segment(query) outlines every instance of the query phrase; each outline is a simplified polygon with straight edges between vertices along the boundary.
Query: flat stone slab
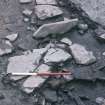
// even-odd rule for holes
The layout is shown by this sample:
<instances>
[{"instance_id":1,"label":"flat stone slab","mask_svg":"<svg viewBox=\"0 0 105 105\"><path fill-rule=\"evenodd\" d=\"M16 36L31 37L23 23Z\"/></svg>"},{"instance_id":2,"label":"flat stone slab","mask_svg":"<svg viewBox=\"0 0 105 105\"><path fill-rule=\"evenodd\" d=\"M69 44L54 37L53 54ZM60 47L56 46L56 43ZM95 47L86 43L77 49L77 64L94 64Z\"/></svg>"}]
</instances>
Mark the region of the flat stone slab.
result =
<instances>
[{"instance_id":1,"label":"flat stone slab","mask_svg":"<svg viewBox=\"0 0 105 105\"><path fill-rule=\"evenodd\" d=\"M95 62L96 61L96 57L92 54L94 53L90 51L86 51L88 50L83 46L79 44L74 44L70 46L70 49L73 56L77 64L82 64L87 65Z\"/></svg>"},{"instance_id":2,"label":"flat stone slab","mask_svg":"<svg viewBox=\"0 0 105 105\"><path fill-rule=\"evenodd\" d=\"M49 5L56 5L57 4L56 0L36 0L37 5L38 4Z\"/></svg>"},{"instance_id":3,"label":"flat stone slab","mask_svg":"<svg viewBox=\"0 0 105 105\"><path fill-rule=\"evenodd\" d=\"M33 1L31 0L19 0L19 2L23 4L30 3Z\"/></svg>"},{"instance_id":4,"label":"flat stone slab","mask_svg":"<svg viewBox=\"0 0 105 105\"><path fill-rule=\"evenodd\" d=\"M22 88L24 92L29 93L33 92L34 89L40 87L45 81L48 77L44 78L45 77L35 76L29 76L31 77L27 78L23 84ZM43 64L39 66L36 71L38 72L42 72L40 73L45 72L50 72L51 67L45 64Z\"/></svg>"},{"instance_id":5,"label":"flat stone slab","mask_svg":"<svg viewBox=\"0 0 105 105\"><path fill-rule=\"evenodd\" d=\"M42 20L53 17L63 14L62 10L60 10L60 8L55 6L49 5L36 5L35 8L35 12L38 18Z\"/></svg>"},{"instance_id":6,"label":"flat stone slab","mask_svg":"<svg viewBox=\"0 0 105 105\"><path fill-rule=\"evenodd\" d=\"M17 73L27 73L31 72L36 68L39 63L39 61L41 58L41 54L42 54L47 50L43 48L41 49L37 49L33 51L35 52L31 52L28 54L16 56L9 58L9 63L7 69L7 73L14 73L12 72ZM24 76L11 76L11 79L16 80L20 79Z\"/></svg>"},{"instance_id":7,"label":"flat stone slab","mask_svg":"<svg viewBox=\"0 0 105 105\"><path fill-rule=\"evenodd\" d=\"M70 20L57 22L53 23L47 24L42 25L33 35L35 38L42 38L48 36L50 34L64 34L65 33L74 27L78 24L78 19L72 19Z\"/></svg>"},{"instance_id":8,"label":"flat stone slab","mask_svg":"<svg viewBox=\"0 0 105 105\"><path fill-rule=\"evenodd\" d=\"M44 59L45 63L52 62L58 63L63 62L67 60L72 58L72 56L68 53L61 49L57 48L52 48L50 49L49 49L47 54L45 55Z\"/></svg>"},{"instance_id":9,"label":"flat stone slab","mask_svg":"<svg viewBox=\"0 0 105 105\"><path fill-rule=\"evenodd\" d=\"M78 6L88 15L90 19L104 26L105 26L105 10L104 12L105 8L105 1L103 0L68 0L71 1Z\"/></svg>"}]
</instances>

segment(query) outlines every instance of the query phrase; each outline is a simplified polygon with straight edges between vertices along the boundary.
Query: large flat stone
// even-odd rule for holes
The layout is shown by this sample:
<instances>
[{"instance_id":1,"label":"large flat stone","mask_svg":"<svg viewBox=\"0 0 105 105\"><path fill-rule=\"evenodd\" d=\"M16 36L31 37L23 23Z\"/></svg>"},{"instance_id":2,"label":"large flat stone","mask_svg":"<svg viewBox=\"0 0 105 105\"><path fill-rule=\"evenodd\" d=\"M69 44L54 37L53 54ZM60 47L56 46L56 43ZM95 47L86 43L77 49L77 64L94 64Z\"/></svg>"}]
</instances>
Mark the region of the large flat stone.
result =
<instances>
[{"instance_id":1,"label":"large flat stone","mask_svg":"<svg viewBox=\"0 0 105 105\"><path fill-rule=\"evenodd\" d=\"M47 54L45 55L44 59L45 63L52 62L58 63L63 62L67 60L72 58L72 56L68 53L61 49L57 48L53 49L55 48L50 48L52 49L49 49Z\"/></svg>"},{"instance_id":2,"label":"large flat stone","mask_svg":"<svg viewBox=\"0 0 105 105\"><path fill-rule=\"evenodd\" d=\"M45 82L48 77L46 78L38 76L29 76L31 77L27 78L23 84L22 88L24 92L29 93L33 92L34 89L39 87ZM51 67L45 64L43 64L39 66L36 71L38 72L42 72L40 73L45 72L50 72Z\"/></svg>"},{"instance_id":3,"label":"large flat stone","mask_svg":"<svg viewBox=\"0 0 105 105\"><path fill-rule=\"evenodd\" d=\"M90 19L104 26L105 26L105 10L104 12L105 8L105 1L103 0L68 0L71 1L81 8L84 12L85 10L85 12L89 17Z\"/></svg>"},{"instance_id":4,"label":"large flat stone","mask_svg":"<svg viewBox=\"0 0 105 105\"><path fill-rule=\"evenodd\" d=\"M33 35L35 38L40 38L48 36L50 34L61 34L65 33L78 24L78 19L72 19L70 20L57 22L53 23L47 24L42 25Z\"/></svg>"},{"instance_id":5,"label":"large flat stone","mask_svg":"<svg viewBox=\"0 0 105 105\"><path fill-rule=\"evenodd\" d=\"M49 5L47 4L52 5L56 5L57 4L56 0L36 0L36 3L38 4L42 4L45 5L43 4Z\"/></svg>"},{"instance_id":6,"label":"large flat stone","mask_svg":"<svg viewBox=\"0 0 105 105\"><path fill-rule=\"evenodd\" d=\"M96 57L92 54L94 53L90 51L86 51L88 50L83 46L79 44L74 44L70 46L70 49L73 56L77 64L82 64L87 65L95 62L96 61Z\"/></svg>"},{"instance_id":7,"label":"large flat stone","mask_svg":"<svg viewBox=\"0 0 105 105\"><path fill-rule=\"evenodd\" d=\"M41 59L41 54L42 54L47 50L43 48L42 49L38 49L34 50L35 51L31 53L31 52L28 54L16 56L9 58L9 63L7 69L7 73L14 73L12 72L17 73L26 73L31 72L36 68L39 63L40 57ZM11 76L11 79L16 80L20 79L24 76Z\"/></svg>"},{"instance_id":8,"label":"large flat stone","mask_svg":"<svg viewBox=\"0 0 105 105\"><path fill-rule=\"evenodd\" d=\"M60 8L55 6L49 5L36 5L35 8L35 12L38 18L42 20L56 16L63 14L63 13L60 9Z\"/></svg>"}]
</instances>

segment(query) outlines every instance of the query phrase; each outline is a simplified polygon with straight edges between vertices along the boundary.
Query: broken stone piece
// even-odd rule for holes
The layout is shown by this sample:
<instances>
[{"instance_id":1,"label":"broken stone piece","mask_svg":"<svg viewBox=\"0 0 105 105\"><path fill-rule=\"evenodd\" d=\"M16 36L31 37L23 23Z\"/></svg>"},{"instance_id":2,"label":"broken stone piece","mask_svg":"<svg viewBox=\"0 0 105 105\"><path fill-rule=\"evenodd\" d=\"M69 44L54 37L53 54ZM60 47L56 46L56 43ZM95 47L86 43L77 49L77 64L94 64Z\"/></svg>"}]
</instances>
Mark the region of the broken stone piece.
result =
<instances>
[{"instance_id":1,"label":"broken stone piece","mask_svg":"<svg viewBox=\"0 0 105 105\"><path fill-rule=\"evenodd\" d=\"M22 88L24 92L29 93L33 92L34 89L40 87L45 81L48 77L46 78L38 76L29 76L31 77L27 78L23 84L23 87ZM39 66L36 70L38 72L50 72L51 67L45 64L43 64Z\"/></svg>"},{"instance_id":2,"label":"broken stone piece","mask_svg":"<svg viewBox=\"0 0 105 105\"><path fill-rule=\"evenodd\" d=\"M35 12L38 18L42 20L56 16L63 14L63 12L59 9L60 8L55 6L49 5L36 5L35 8Z\"/></svg>"},{"instance_id":3,"label":"broken stone piece","mask_svg":"<svg viewBox=\"0 0 105 105\"><path fill-rule=\"evenodd\" d=\"M66 21L62 21L53 23L47 24L42 25L33 35L35 38L40 38L48 36L50 34L61 34L65 33L78 24L78 19L73 19Z\"/></svg>"},{"instance_id":4,"label":"broken stone piece","mask_svg":"<svg viewBox=\"0 0 105 105\"><path fill-rule=\"evenodd\" d=\"M50 48L52 49L49 49L46 55L45 54L44 61L45 63L52 62L58 63L63 62L67 60L72 58L70 54L61 49L57 48L53 49L55 48Z\"/></svg>"},{"instance_id":5,"label":"broken stone piece","mask_svg":"<svg viewBox=\"0 0 105 105\"><path fill-rule=\"evenodd\" d=\"M39 63L40 57L41 59L41 54L45 52L47 50L43 48L41 49L36 49L36 52L34 49L34 52L31 52L28 54L16 56L9 58L9 63L7 69L7 73L27 73L31 72L36 68ZM20 79L24 76L11 76L11 79L16 80Z\"/></svg>"},{"instance_id":6,"label":"broken stone piece","mask_svg":"<svg viewBox=\"0 0 105 105\"><path fill-rule=\"evenodd\" d=\"M104 33L100 35L96 35L96 38L101 42L105 42L105 33Z\"/></svg>"},{"instance_id":7,"label":"broken stone piece","mask_svg":"<svg viewBox=\"0 0 105 105\"><path fill-rule=\"evenodd\" d=\"M36 0L37 5L38 4L49 5L56 5L57 4L56 0Z\"/></svg>"},{"instance_id":8,"label":"broken stone piece","mask_svg":"<svg viewBox=\"0 0 105 105\"><path fill-rule=\"evenodd\" d=\"M2 56L6 54L12 53L13 49L13 47L11 43L7 40L0 40L0 56Z\"/></svg>"},{"instance_id":9,"label":"broken stone piece","mask_svg":"<svg viewBox=\"0 0 105 105\"><path fill-rule=\"evenodd\" d=\"M96 57L92 54L94 53L90 51L87 51L85 47L79 44L74 44L70 46L71 52L77 64L82 64L87 65L95 62L96 61Z\"/></svg>"},{"instance_id":10,"label":"broken stone piece","mask_svg":"<svg viewBox=\"0 0 105 105\"><path fill-rule=\"evenodd\" d=\"M96 99L96 103L103 105L102 103L103 103L105 99L102 97L97 97Z\"/></svg>"},{"instance_id":11,"label":"broken stone piece","mask_svg":"<svg viewBox=\"0 0 105 105\"><path fill-rule=\"evenodd\" d=\"M86 24L78 24L78 27L79 29L84 31L88 29L88 25Z\"/></svg>"},{"instance_id":12,"label":"broken stone piece","mask_svg":"<svg viewBox=\"0 0 105 105\"><path fill-rule=\"evenodd\" d=\"M72 46L72 41L69 39L65 37L66 38L61 39L61 43L62 42L70 46L71 44Z\"/></svg>"},{"instance_id":13,"label":"broken stone piece","mask_svg":"<svg viewBox=\"0 0 105 105\"><path fill-rule=\"evenodd\" d=\"M23 4L30 3L33 1L31 0L19 0L19 2Z\"/></svg>"},{"instance_id":14,"label":"broken stone piece","mask_svg":"<svg viewBox=\"0 0 105 105\"><path fill-rule=\"evenodd\" d=\"M18 36L18 33L13 33L15 34L8 35L7 34L6 39L10 40L12 42L16 40Z\"/></svg>"},{"instance_id":15,"label":"broken stone piece","mask_svg":"<svg viewBox=\"0 0 105 105\"><path fill-rule=\"evenodd\" d=\"M23 9L23 13L22 11L23 15L27 16L31 16L32 12L32 10L26 9L24 11Z\"/></svg>"}]
</instances>

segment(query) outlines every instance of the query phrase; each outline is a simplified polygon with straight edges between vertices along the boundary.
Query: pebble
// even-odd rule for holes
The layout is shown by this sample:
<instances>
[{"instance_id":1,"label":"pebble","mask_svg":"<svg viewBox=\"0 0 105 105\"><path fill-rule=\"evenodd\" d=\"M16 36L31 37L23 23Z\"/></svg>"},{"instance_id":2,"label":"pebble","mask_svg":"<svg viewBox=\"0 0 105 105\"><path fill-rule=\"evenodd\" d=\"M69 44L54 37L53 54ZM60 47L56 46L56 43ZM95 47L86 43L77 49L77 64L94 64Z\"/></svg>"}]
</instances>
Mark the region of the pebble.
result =
<instances>
[{"instance_id":1,"label":"pebble","mask_svg":"<svg viewBox=\"0 0 105 105\"><path fill-rule=\"evenodd\" d=\"M72 41L69 39L65 37L66 38L61 39L61 43L62 42L70 46L71 44L72 46Z\"/></svg>"},{"instance_id":2,"label":"pebble","mask_svg":"<svg viewBox=\"0 0 105 105\"><path fill-rule=\"evenodd\" d=\"M92 54L94 53L90 51L87 51L85 47L79 44L74 44L70 46L70 49L73 56L77 64L81 64L86 65L93 63L96 61L96 57Z\"/></svg>"},{"instance_id":3,"label":"pebble","mask_svg":"<svg viewBox=\"0 0 105 105\"><path fill-rule=\"evenodd\" d=\"M32 10L26 9L24 11L23 9L23 13L22 11L23 15L27 16L31 16L32 14Z\"/></svg>"},{"instance_id":4,"label":"pebble","mask_svg":"<svg viewBox=\"0 0 105 105\"><path fill-rule=\"evenodd\" d=\"M43 38L51 34L53 34L58 35L66 33L68 31L74 27L78 24L78 19L70 19L72 20L63 21L52 23L42 25L33 35L33 37L38 38Z\"/></svg>"},{"instance_id":5,"label":"pebble","mask_svg":"<svg viewBox=\"0 0 105 105\"><path fill-rule=\"evenodd\" d=\"M84 31L88 29L88 25L86 24L78 24L78 27L79 29Z\"/></svg>"},{"instance_id":6,"label":"pebble","mask_svg":"<svg viewBox=\"0 0 105 105\"><path fill-rule=\"evenodd\" d=\"M29 22L29 18L24 18L24 20L23 18L24 22Z\"/></svg>"},{"instance_id":7,"label":"pebble","mask_svg":"<svg viewBox=\"0 0 105 105\"><path fill-rule=\"evenodd\" d=\"M23 4L30 3L33 1L31 0L19 0L19 2Z\"/></svg>"},{"instance_id":8,"label":"pebble","mask_svg":"<svg viewBox=\"0 0 105 105\"><path fill-rule=\"evenodd\" d=\"M103 103L105 99L102 97L97 97L96 99L96 103L101 104Z\"/></svg>"}]
</instances>

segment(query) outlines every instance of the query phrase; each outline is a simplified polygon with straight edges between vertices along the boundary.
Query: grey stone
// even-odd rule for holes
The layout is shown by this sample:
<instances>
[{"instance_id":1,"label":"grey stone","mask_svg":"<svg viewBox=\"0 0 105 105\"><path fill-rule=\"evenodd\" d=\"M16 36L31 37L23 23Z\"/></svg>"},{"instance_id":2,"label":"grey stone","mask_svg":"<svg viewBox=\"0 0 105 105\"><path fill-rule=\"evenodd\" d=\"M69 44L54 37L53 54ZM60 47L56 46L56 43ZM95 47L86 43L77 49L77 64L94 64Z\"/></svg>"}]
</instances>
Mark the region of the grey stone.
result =
<instances>
[{"instance_id":1,"label":"grey stone","mask_svg":"<svg viewBox=\"0 0 105 105\"><path fill-rule=\"evenodd\" d=\"M25 21L23 22L29 22L29 18L24 17L26 18L22 19Z\"/></svg>"},{"instance_id":2,"label":"grey stone","mask_svg":"<svg viewBox=\"0 0 105 105\"><path fill-rule=\"evenodd\" d=\"M105 99L102 97L97 97L96 99L96 103L101 104L103 103Z\"/></svg>"},{"instance_id":3,"label":"grey stone","mask_svg":"<svg viewBox=\"0 0 105 105\"><path fill-rule=\"evenodd\" d=\"M49 18L63 14L63 13L60 9L59 7L48 5L36 5L35 8L35 12L38 18L42 20L47 19L45 18Z\"/></svg>"},{"instance_id":4,"label":"grey stone","mask_svg":"<svg viewBox=\"0 0 105 105\"><path fill-rule=\"evenodd\" d=\"M82 64L87 65L95 62L96 61L96 57L92 54L94 53L90 51L87 51L85 47L79 44L74 44L70 46L71 52L77 64Z\"/></svg>"},{"instance_id":5,"label":"grey stone","mask_svg":"<svg viewBox=\"0 0 105 105\"><path fill-rule=\"evenodd\" d=\"M50 90L46 89L48 90L44 90L43 93L44 97L45 95L45 99L51 102L56 102L57 100L57 96L56 91Z\"/></svg>"},{"instance_id":6,"label":"grey stone","mask_svg":"<svg viewBox=\"0 0 105 105\"><path fill-rule=\"evenodd\" d=\"M70 46L71 44L72 46L72 41L69 39L65 37L66 38L61 39L61 43L62 42Z\"/></svg>"},{"instance_id":7,"label":"grey stone","mask_svg":"<svg viewBox=\"0 0 105 105\"><path fill-rule=\"evenodd\" d=\"M10 40L12 42L16 40L18 36L18 33L14 33L10 35L8 35L7 34L6 39Z\"/></svg>"},{"instance_id":8,"label":"grey stone","mask_svg":"<svg viewBox=\"0 0 105 105\"><path fill-rule=\"evenodd\" d=\"M104 14L105 6L105 1L103 0L68 0L71 1L82 9L90 18L92 20L104 26L105 26L105 12Z\"/></svg>"},{"instance_id":9,"label":"grey stone","mask_svg":"<svg viewBox=\"0 0 105 105\"><path fill-rule=\"evenodd\" d=\"M22 11L23 15L27 16L31 16L32 14L32 10L26 9L24 11L23 9L23 13Z\"/></svg>"},{"instance_id":10,"label":"grey stone","mask_svg":"<svg viewBox=\"0 0 105 105\"><path fill-rule=\"evenodd\" d=\"M40 58L41 60L41 55L47 50L43 48L41 49L35 49L34 52L31 52L27 54L23 55L16 56L9 58L9 63L7 69L7 73L14 73L12 72L17 73L19 73L17 72L22 73L26 73L31 72L36 68L39 63ZM11 76L11 79L16 80L20 79L24 76Z\"/></svg>"},{"instance_id":11,"label":"grey stone","mask_svg":"<svg viewBox=\"0 0 105 105\"><path fill-rule=\"evenodd\" d=\"M88 29L88 25L86 24L78 24L78 27L79 29L84 31Z\"/></svg>"},{"instance_id":12,"label":"grey stone","mask_svg":"<svg viewBox=\"0 0 105 105\"><path fill-rule=\"evenodd\" d=\"M23 4L27 3L31 3L33 1L31 0L19 0L19 2Z\"/></svg>"},{"instance_id":13,"label":"grey stone","mask_svg":"<svg viewBox=\"0 0 105 105\"><path fill-rule=\"evenodd\" d=\"M31 77L27 78L23 84L22 88L24 92L29 93L33 92L34 89L39 87L45 82L48 77L45 77L47 78L40 76L42 77L38 76L29 76ZM38 73L42 72L40 73L45 72L50 72L51 67L45 64L43 64L39 66L36 70Z\"/></svg>"},{"instance_id":14,"label":"grey stone","mask_svg":"<svg viewBox=\"0 0 105 105\"><path fill-rule=\"evenodd\" d=\"M0 40L0 56L2 56L6 54L12 53L13 49L13 47L11 43L9 42L11 41L5 40Z\"/></svg>"},{"instance_id":15,"label":"grey stone","mask_svg":"<svg viewBox=\"0 0 105 105\"><path fill-rule=\"evenodd\" d=\"M78 23L78 19L73 19L66 21L62 21L53 23L47 24L42 25L33 35L34 37L39 38L48 36L50 34L61 34L65 33L71 29L71 28L75 27Z\"/></svg>"},{"instance_id":16,"label":"grey stone","mask_svg":"<svg viewBox=\"0 0 105 105\"><path fill-rule=\"evenodd\" d=\"M72 58L70 54L59 48L51 48L51 50L50 48L44 58L44 61L45 63L52 62L58 63L63 62L67 60Z\"/></svg>"},{"instance_id":17,"label":"grey stone","mask_svg":"<svg viewBox=\"0 0 105 105\"><path fill-rule=\"evenodd\" d=\"M56 0L36 0L36 3L38 4L42 4L45 5L43 4L49 5L47 4L52 5L56 5L57 4Z\"/></svg>"}]
</instances>

